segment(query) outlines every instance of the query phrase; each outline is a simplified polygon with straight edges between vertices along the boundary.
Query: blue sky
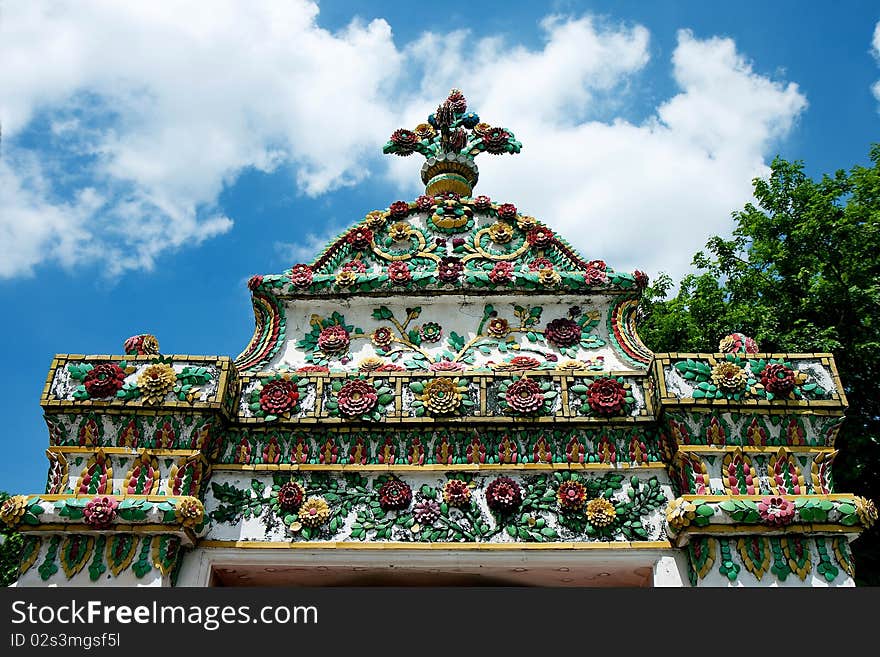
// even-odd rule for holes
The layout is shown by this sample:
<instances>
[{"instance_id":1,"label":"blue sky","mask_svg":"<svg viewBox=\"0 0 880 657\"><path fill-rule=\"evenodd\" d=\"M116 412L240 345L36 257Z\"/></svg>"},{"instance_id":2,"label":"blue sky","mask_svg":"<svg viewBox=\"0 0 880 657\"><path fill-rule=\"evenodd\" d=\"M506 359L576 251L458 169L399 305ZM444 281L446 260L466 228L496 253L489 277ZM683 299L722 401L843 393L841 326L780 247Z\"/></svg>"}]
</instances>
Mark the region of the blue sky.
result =
<instances>
[{"instance_id":1,"label":"blue sky","mask_svg":"<svg viewBox=\"0 0 880 657\"><path fill-rule=\"evenodd\" d=\"M483 120L511 128L524 145L520 156L481 159L480 192L514 204L564 233L588 258L604 258L617 269L681 275L709 235L731 230L730 214L750 199L750 178L765 173L774 155L803 160L812 175L867 162L868 145L879 140L880 8L876 2L475 2L452 5L404 2L298 2L130 3L4 3L0 17L0 118L3 135L0 163L0 305L7 320L1 327L7 385L0 402L4 422L0 490L31 492L43 490L47 436L37 400L54 353L119 353L124 338L140 332L156 333L165 353L238 355L254 328L246 282L251 274L279 272L310 257L321 244L370 210L418 195L418 161L381 156L381 146L394 128L420 123L453 85L461 88Z\"/></svg>"}]
</instances>

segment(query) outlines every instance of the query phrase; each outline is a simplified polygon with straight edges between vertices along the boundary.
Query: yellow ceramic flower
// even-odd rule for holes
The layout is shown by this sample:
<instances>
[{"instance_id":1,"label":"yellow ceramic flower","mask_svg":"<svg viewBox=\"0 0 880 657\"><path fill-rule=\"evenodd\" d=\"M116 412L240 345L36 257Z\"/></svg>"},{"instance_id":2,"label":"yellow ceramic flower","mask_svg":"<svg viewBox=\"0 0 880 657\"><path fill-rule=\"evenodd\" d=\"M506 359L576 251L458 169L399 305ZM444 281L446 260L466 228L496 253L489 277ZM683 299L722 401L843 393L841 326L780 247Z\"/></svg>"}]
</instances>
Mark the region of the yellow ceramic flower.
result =
<instances>
[{"instance_id":1,"label":"yellow ceramic flower","mask_svg":"<svg viewBox=\"0 0 880 657\"><path fill-rule=\"evenodd\" d=\"M483 122L479 122L473 129L474 133L478 135L482 136L486 134L493 129L490 124Z\"/></svg>"},{"instance_id":2,"label":"yellow ceramic flower","mask_svg":"<svg viewBox=\"0 0 880 657\"><path fill-rule=\"evenodd\" d=\"M517 225L521 230L526 231L530 230L537 225L537 220L533 217L529 216L525 216L519 215L516 221Z\"/></svg>"},{"instance_id":3,"label":"yellow ceramic flower","mask_svg":"<svg viewBox=\"0 0 880 657\"><path fill-rule=\"evenodd\" d=\"M599 527L604 527L613 523L616 517L616 511L614 506L608 499L601 498L595 498L587 502L586 511L587 518L592 525Z\"/></svg>"},{"instance_id":4,"label":"yellow ceramic flower","mask_svg":"<svg viewBox=\"0 0 880 657\"><path fill-rule=\"evenodd\" d=\"M688 526L695 516L696 510L696 505L681 498L676 498L669 503L666 509L666 518L667 522L672 529L677 531Z\"/></svg>"},{"instance_id":5,"label":"yellow ceramic flower","mask_svg":"<svg viewBox=\"0 0 880 657\"><path fill-rule=\"evenodd\" d=\"M145 403L150 404L157 404L162 402L175 385L176 381L176 374L172 367L164 363L160 363L151 365L145 368L139 376L137 382Z\"/></svg>"},{"instance_id":6,"label":"yellow ceramic flower","mask_svg":"<svg viewBox=\"0 0 880 657\"><path fill-rule=\"evenodd\" d=\"M391 239L395 241L402 241L407 239L412 230L409 224L402 222L398 222L391 226L388 233Z\"/></svg>"},{"instance_id":7,"label":"yellow ceramic flower","mask_svg":"<svg viewBox=\"0 0 880 657\"><path fill-rule=\"evenodd\" d=\"M415 127L414 131L417 136L421 139L425 139L430 140L436 135L436 131L433 126L427 123L420 123Z\"/></svg>"},{"instance_id":8,"label":"yellow ceramic flower","mask_svg":"<svg viewBox=\"0 0 880 657\"><path fill-rule=\"evenodd\" d=\"M14 495L5 500L0 508L0 520L10 528L16 527L26 513L28 497L23 495Z\"/></svg>"},{"instance_id":9,"label":"yellow ceramic flower","mask_svg":"<svg viewBox=\"0 0 880 657\"><path fill-rule=\"evenodd\" d=\"M347 287L353 285L357 279L357 273L350 269L345 269L340 271L336 275L336 284L342 287Z\"/></svg>"},{"instance_id":10,"label":"yellow ceramic flower","mask_svg":"<svg viewBox=\"0 0 880 657\"><path fill-rule=\"evenodd\" d=\"M200 524L204 517L204 507L202 503L198 498L190 496L186 496L179 499L175 511L175 517L178 522L186 527L194 527Z\"/></svg>"},{"instance_id":11,"label":"yellow ceramic flower","mask_svg":"<svg viewBox=\"0 0 880 657\"><path fill-rule=\"evenodd\" d=\"M462 399L461 393L467 388L459 385L459 378L438 377L425 384L424 391L419 397L429 412L436 414L449 414L457 411Z\"/></svg>"},{"instance_id":12,"label":"yellow ceramic flower","mask_svg":"<svg viewBox=\"0 0 880 657\"><path fill-rule=\"evenodd\" d=\"M503 244L510 242L513 237L513 230L508 224L500 222L495 222L488 230L489 237L494 243Z\"/></svg>"},{"instance_id":13,"label":"yellow ceramic flower","mask_svg":"<svg viewBox=\"0 0 880 657\"><path fill-rule=\"evenodd\" d=\"M315 528L320 526L328 519L330 511L329 506L323 498L317 497L311 497L301 506L298 514L299 520L304 526Z\"/></svg>"},{"instance_id":14,"label":"yellow ceramic flower","mask_svg":"<svg viewBox=\"0 0 880 657\"><path fill-rule=\"evenodd\" d=\"M863 497L857 496L855 497L856 505L856 509L859 517L863 525L866 529L872 527L878 518L878 511L873 501Z\"/></svg>"},{"instance_id":15,"label":"yellow ceramic flower","mask_svg":"<svg viewBox=\"0 0 880 657\"><path fill-rule=\"evenodd\" d=\"M557 369L564 370L575 371L579 370L586 369L587 365L583 362L578 360L566 360L559 365Z\"/></svg>"},{"instance_id":16,"label":"yellow ceramic flower","mask_svg":"<svg viewBox=\"0 0 880 657\"><path fill-rule=\"evenodd\" d=\"M549 286L557 286L561 281L561 275L555 270L551 268L541 268L538 273L539 281L542 285Z\"/></svg>"},{"instance_id":17,"label":"yellow ceramic flower","mask_svg":"<svg viewBox=\"0 0 880 657\"><path fill-rule=\"evenodd\" d=\"M747 375L744 369L733 363L728 361L721 361L714 366L711 372L711 380L720 389L725 392L735 393L745 389L747 381Z\"/></svg>"},{"instance_id":18,"label":"yellow ceramic flower","mask_svg":"<svg viewBox=\"0 0 880 657\"><path fill-rule=\"evenodd\" d=\"M359 370L364 371L374 371L378 369L386 362L381 358L373 356L369 356L362 359L358 364Z\"/></svg>"},{"instance_id":19,"label":"yellow ceramic flower","mask_svg":"<svg viewBox=\"0 0 880 657\"><path fill-rule=\"evenodd\" d=\"M365 218L365 223L370 229L375 230L380 228L385 225L387 218L387 212L376 210L368 213Z\"/></svg>"}]
</instances>

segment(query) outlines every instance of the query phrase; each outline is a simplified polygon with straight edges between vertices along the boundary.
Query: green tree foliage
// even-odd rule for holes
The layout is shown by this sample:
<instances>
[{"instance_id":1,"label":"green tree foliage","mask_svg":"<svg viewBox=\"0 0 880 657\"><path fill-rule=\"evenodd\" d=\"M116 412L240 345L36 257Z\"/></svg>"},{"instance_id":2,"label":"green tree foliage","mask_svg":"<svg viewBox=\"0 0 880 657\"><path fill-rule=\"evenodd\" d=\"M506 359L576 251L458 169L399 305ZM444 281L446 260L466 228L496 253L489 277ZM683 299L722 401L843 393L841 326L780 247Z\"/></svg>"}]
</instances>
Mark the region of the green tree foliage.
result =
<instances>
[{"instance_id":1,"label":"green tree foliage","mask_svg":"<svg viewBox=\"0 0 880 657\"><path fill-rule=\"evenodd\" d=\"M705 251L696 254L692 263L698 272L684 276L676 295L667 298L675 283L664 274L646 291L645 320L638 331L647 345L656 352L716 351L720 338L736 330L755 338L763 352L833 352L849 403L848 414L835 445L841 450L834 467L836 490L856 493L880 502L880 282L880 143L870 149L871 166L859 166L814 180L804 174L803 163L774 159L769 178L753 180L755 202L732 214L736 224L731 240L712 236ZM880 526L876 526L853 543L859 584L880 585Z\"/></svg>"},{"instance_id":2,"label":"green tree foliage","mask_svg":"<svg viewBox=\"0 0 880 657\"><path fill-rule=\"evenodd\" d=\"M6 587L15 582L18 578L18 571L20 556L24 543L22 535L15 531L7 528L0 521L0 541L4 541L0 545L0 586ZM10 497L8 493L0 491L0 504Z\"/></svg>"}]
</instances>

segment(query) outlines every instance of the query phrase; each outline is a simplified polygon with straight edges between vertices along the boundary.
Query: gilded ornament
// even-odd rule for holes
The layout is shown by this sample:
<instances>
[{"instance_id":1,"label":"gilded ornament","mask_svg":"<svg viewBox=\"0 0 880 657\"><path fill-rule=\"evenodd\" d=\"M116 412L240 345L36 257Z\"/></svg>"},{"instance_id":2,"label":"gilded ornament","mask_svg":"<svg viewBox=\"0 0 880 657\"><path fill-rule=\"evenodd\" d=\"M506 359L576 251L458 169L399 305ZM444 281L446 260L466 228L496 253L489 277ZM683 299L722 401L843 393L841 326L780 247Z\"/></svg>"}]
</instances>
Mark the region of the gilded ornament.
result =
<instances>
[{"instance_id":1,"label":"gilded ornament","mask_svg":"<svg viewBox=\"0 0 880 657\"><path fill-rule=\"evenodd\" d=\"M184 496L179 499L175 511L175 518L183 526L192 528L198 526L204 520L204 507L202 503L198 498L191 496Z\"/></svg>"},{"instance_id":2,"label":"gilded ornament","mask_svg":"<svg viewBox=\"0 0 880 657\"><path fill-rule=\"evenodd\" d=\"M144 399L144 403L151 404L160 404L172 390L176 382L176 374L173 368L164 362L147 366L138 377L137 384Z\"/></svg>"},{"instance_id":3,"label":"gilded ornament","mask_svg":"<svg viewBox=\"0 0 880 657\"><path fill-rule=\"evenodd\" d=\"M15 495L6 499L0 507L0 519L11 529L16 527L21 521L27 510L28 504L28 497L24 495Z\"/></svg>"}]
</instances>

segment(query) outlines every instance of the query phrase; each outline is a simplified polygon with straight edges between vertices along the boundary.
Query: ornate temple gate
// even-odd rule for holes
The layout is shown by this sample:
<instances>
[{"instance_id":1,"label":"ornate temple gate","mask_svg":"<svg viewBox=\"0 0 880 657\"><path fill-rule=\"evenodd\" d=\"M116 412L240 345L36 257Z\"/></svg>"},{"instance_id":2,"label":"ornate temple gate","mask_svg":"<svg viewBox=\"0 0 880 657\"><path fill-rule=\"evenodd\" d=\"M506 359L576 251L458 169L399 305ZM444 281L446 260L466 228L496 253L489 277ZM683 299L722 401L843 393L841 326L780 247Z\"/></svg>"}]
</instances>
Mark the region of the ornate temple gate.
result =
<instances>
[{"instance_id":1,"label":"ornate temple gate","mask_svg":"<svg viewBox=\"0 0 880 657\"><path fill-rule=\"evenodd\" d=\"M385 152L424 155L425 195L372 212L330 244L313 262L249 280L257 326L252 341L238 358L161 355L153 335L126 340L124 355L58 355L53 361L41 401L50 431L46 493L15 496L0 508L0 519L27 534L19 585L260 585L457 584L596 586L834 586L854 584L849 542L877 519L873 502L833 490L834 441L847 404L831 354L766 354L740 333L726 337L714 354L652 354L639 340L634 324L645 275L615 271L601 260L586 261L548 227L510 204L471 194L477 179L476 154L520 151L512 132L482 124L455 90L426 124L393 133Z\"/></svg>"}]
</instances>

